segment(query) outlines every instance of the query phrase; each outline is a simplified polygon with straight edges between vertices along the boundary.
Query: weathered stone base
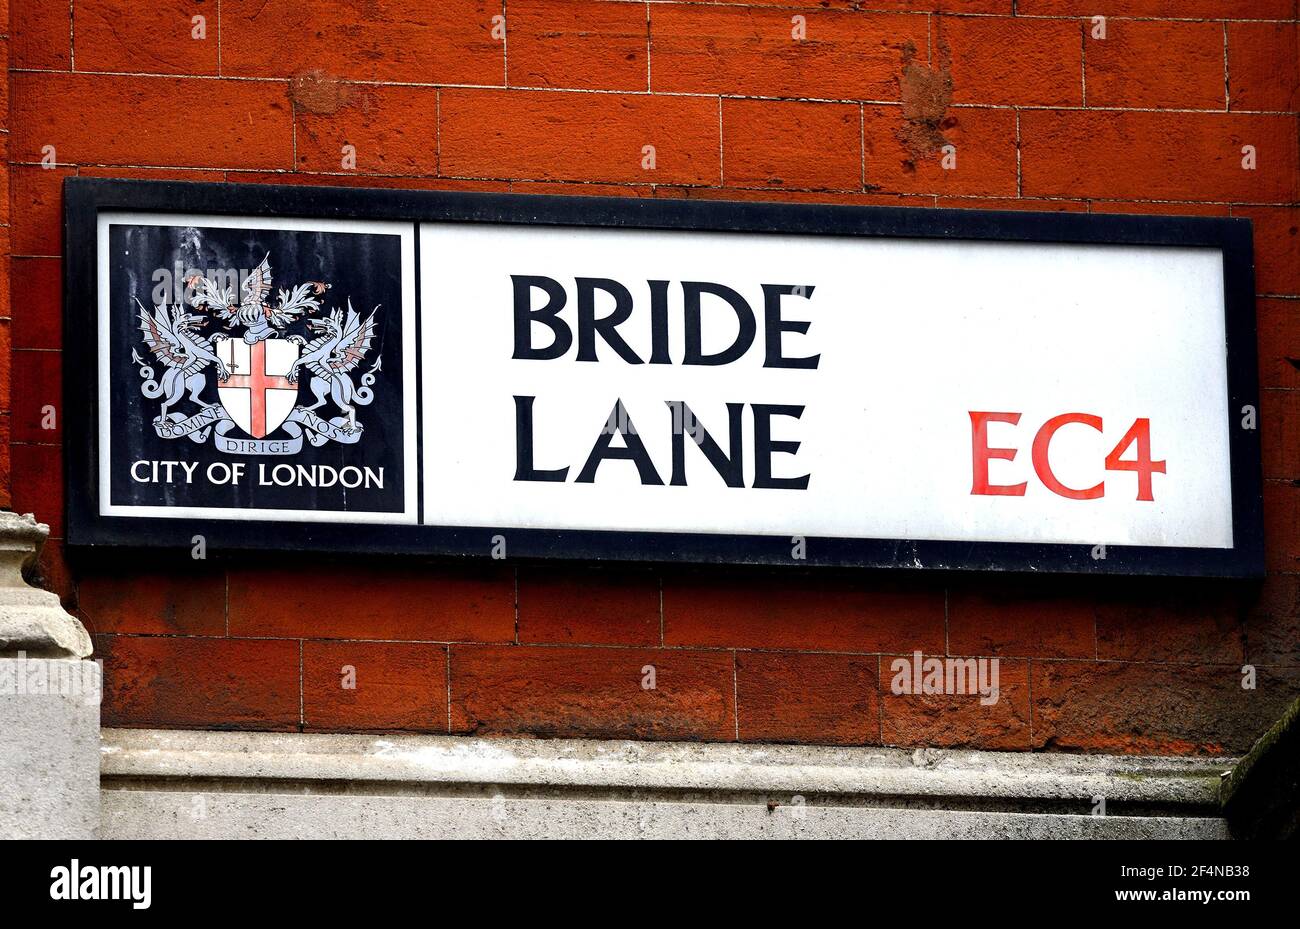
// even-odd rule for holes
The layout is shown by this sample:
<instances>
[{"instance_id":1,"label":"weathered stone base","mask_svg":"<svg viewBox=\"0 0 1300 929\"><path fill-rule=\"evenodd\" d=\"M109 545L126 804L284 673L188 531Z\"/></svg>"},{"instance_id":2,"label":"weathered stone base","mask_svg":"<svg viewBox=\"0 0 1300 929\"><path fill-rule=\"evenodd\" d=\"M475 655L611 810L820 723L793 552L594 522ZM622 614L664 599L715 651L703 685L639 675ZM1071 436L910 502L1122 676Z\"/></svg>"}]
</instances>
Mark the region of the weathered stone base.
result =
<instances>
[{"instance_id":1,"label":"weathered stone base","mask_svg":"<svg viewBox=\"0 0 1300 929\"><path fill-rule=\"evenodd\" d=\"M1232 760L1220 760L886 749L840 749L796 746L518 740L415 736L362 736L110 730L104 732L102 837L108 838L507 838L1226 838L1215 800L1218 781ZM1106 815L1092 815L1103 797Z\"/></svg>"},{"instance_id":2,"label":"weathered stone base","mask_svg":"<svg viewBox=\"0 0 1300 929\"><path fill-rule=\"evenodd\" d=\"M96 663L74 659L13 658L0 658L0 839L28 838L41 839L94 838L100 815L100 713L101 669Z\"/></svg>"}]
</instances>

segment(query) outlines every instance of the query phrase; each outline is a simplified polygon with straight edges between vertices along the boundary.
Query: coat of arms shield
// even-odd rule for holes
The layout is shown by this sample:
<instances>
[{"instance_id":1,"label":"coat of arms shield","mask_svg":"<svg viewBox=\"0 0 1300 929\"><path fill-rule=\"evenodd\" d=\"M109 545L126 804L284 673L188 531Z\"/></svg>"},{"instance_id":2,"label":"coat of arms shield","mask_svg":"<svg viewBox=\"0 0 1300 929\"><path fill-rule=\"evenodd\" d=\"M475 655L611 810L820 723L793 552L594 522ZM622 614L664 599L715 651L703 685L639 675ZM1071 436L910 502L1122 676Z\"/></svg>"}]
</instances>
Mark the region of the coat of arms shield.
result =
<instances>
[{"instance_id":1,"label":"coat of arms shield","mask_svg":"<svg viewBox=\"0 0 1300 929\"><path fill-rule=\"evenodd\" d=\"M255 439L262 439L281 426L293 410L298 398L298 385L287 378L299 355L300 343L280 338L265 338L251 345L240 339L223 340L216 347L218 356L229 370L230 377L217 383L219 400L234 423Z\"/></svg>"}]
</instances>

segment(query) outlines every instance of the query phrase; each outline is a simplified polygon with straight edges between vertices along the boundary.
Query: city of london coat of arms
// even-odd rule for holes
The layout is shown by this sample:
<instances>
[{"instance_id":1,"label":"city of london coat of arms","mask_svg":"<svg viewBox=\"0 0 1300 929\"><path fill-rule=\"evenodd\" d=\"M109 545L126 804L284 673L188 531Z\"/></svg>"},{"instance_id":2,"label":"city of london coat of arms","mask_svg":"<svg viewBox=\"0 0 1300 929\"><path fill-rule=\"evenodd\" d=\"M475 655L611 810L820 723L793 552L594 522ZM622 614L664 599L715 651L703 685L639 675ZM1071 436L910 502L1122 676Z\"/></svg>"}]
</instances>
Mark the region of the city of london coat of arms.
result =
<instances>
[{"instance_id":1,"label":"city of london coat of arms","mask_svg":"<svg viewBox=\"0 0 1300 929\"><path fill-rule=\"evenodd\" d=\"M159 437L206 443L211 438L219 452L291 456L302 449L304 441L318 447L328 442L357 444L365 430L357 409L371 404L381 362L372 350L379 306L363 317L346 298L346 307L325 305L329 283L315 281L280 290L273 304L270 254L242 282L238 301L233 288L199 274L184 281L192 294L187 302L157 305L151 310L136 301L142 341L154 358L131 352L143 382L140 389L146 398L162 400L152 426ZM214 376L218 403L203 397L210 376ZM286 332L299 321L305 324L306 336ZM209 335L203 331L212 322L225 329Z\"/></svg>"}]
</instances>

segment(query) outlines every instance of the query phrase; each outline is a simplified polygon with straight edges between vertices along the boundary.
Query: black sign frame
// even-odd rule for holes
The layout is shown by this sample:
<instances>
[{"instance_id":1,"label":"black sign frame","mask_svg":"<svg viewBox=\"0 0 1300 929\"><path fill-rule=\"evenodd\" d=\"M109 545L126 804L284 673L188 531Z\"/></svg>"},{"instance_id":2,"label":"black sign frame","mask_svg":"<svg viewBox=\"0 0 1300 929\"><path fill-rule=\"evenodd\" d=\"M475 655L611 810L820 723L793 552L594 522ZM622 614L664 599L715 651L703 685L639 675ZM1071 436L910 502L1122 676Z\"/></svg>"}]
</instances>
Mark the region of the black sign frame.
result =
<instances>
[{"instance_id":1,"label":"black sign frame","mask_svg":"<svg viewBox=\"0 0 1300 929\"><path fill-rule=\"evenodd\" d=\"M200 534L211 552L254 550L377 553L491 558L499 536L506 537L508 558L923 569L1059 573L1256 578L1264 575L1260 430L1241 427L1244 407L1259 405L1251 223L1239 218L1108 215L621 198L570 197L361 188L68 178L64 184L64 449L67 543L74 547L189 548ZM255 534L240 520L100 516L98 463L97 220L100 211L227 215L254 217L517 224L1074 244L1210 247L1223 253L1233 537L1233 549L1106 545L1105 558L1096 558L1093 546L1065 543L1027 543L807 537L803 560L793 560L790 536L408 525L258 521Z\"/></svg>"}]
</instances>

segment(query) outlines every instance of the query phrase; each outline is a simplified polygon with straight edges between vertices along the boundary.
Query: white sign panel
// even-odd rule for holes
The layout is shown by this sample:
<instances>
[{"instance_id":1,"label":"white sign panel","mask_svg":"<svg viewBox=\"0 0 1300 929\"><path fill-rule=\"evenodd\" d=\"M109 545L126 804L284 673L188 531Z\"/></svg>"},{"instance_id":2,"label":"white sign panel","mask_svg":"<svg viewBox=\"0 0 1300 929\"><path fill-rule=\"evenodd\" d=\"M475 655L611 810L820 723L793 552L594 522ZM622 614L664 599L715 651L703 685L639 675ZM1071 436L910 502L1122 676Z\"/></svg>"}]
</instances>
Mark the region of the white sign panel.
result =
<instances>
[{"instance_id":1,"label":"white sign panel","mask_svg":"<svg viewBox=\"0 0 1300 929\"><path fill-rule=\"evenodd\" d=\"M421 229L424 384L424 521L446 525L721 533L1228 548L1233 544L1222 255L1212 249L900 240L697 232L424 224ZM695 439L708 436L723 457L720 470ZM516 419L531 424L531 444L520 446Z\"/></svg>"}]
</instances>

